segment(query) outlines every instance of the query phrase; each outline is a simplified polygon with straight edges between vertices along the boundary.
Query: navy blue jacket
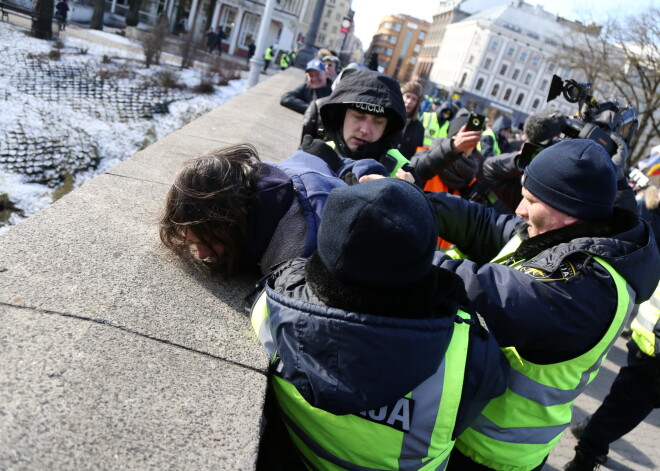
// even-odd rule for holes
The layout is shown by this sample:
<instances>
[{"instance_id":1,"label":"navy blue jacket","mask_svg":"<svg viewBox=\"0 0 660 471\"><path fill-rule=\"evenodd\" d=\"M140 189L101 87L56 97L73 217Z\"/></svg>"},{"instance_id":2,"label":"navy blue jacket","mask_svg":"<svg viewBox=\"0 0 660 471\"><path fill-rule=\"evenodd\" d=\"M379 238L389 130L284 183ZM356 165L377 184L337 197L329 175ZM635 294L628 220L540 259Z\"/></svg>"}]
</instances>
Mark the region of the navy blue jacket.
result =
<instances>
[{"instance_id":1,"label":"navy blue jacket","mask_svg":"<svg viewBox=\"0 0 660 471\"><path fill-rule=\"evenodd\" d=\"M650 298L660 280L660 257L656 243L648 224L629 211L615 209L615 216L610 223L569 226L525 239L516 253L516 258L526 260L519 269L489 262L516 233L526 238L526 226L523 219L513 215L499 215L489 208L443 193L428 193L435 210L439 235L457 246L470 260L453 260L443 255L436 260L439 265L459 275L465 282L467 294L477 312L483 316L489 328L501 346L515 346L524 358L537 363L553 363L573 358L587 351L601 338L614 316L617 299L613 279L603 266L593 260L593 256L599 256L612 265L632 288L635 302L640 303Z\"/></svg>"},{"instance_id":2,"label":"navy blue jacket","mask_svg":"<svg viewBox=\"0 0 660 471\"><path fill-rule=\"evenodd\" d=\"M294 384L303 397L313 406L339 415L375 409L392 404L412 390L437 370L451 339L457 306L450 293L440 293L448 301L438 309L438 317L418 319L398 318L352 312L327 306L318 299L312 288L306 281L305 260L295 259L278 268L268 281L268 294L278 308L269 312L272 333L281 363L277 368L277 374ZM477 322L471 327L464 385L454 435L455 437L468 426L491 399L502 394L506 388L508 365L493 337ZM365 289L364 296L372 295Z\"/></svg>"}]
</instances>

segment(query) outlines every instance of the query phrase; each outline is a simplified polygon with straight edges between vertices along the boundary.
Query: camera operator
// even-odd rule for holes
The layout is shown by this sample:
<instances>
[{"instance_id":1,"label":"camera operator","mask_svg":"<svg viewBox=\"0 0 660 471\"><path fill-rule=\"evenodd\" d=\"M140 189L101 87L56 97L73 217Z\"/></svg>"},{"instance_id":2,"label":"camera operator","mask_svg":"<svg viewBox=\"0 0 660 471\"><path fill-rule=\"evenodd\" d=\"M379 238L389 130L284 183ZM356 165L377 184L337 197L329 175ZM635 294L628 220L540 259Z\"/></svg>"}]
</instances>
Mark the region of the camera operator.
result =
<instances>
[{"instance_id":1,"label":"camera operator","mask_svg":"<svg viewBox=\"0 0 660 471\"><path fill-rule=\"evenodd\" d=\"M525 168L541 148L550 146L559 142L558 136L562 133L565 118L560 111L553 108L549 108L537 114L529 117L525 123L524 132L528 140L520 152L510 153L486 159L483 165L483 179L504 206L513 213L522 199L520 192L522 187L520 180ZM619 207L634 211L637 207L634 198L634 194L629 187L625 172L629 150L627 143L616 133L612 132L609 136L615 149L612 159L617 168L617 198L615 204ZM605 121L613 119L609 109L604 112L601 122L605 125Z\"/></svg>"}]
</instances>

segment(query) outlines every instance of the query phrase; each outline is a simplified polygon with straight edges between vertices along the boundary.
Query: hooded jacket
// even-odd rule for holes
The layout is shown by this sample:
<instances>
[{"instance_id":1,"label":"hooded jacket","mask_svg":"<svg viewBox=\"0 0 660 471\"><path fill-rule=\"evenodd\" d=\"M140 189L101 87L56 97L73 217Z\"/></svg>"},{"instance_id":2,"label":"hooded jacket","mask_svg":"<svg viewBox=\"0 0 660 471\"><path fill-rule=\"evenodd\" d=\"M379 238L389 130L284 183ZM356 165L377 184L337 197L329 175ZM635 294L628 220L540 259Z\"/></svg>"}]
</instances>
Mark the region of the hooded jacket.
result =
<instances>
[{"instance_id":1,"label":"hooded jacket","mask_svg":"<svg viewBox=\"0 0 660 471\"><path fill-rule=\"evenodd\" d=\"M329 137L333 140L340 155L354 159L367 158L373 158L377 160L386 153L389 149L397 147L406 121L405 107L399 83L389 76L368 70L358 70L343 77L327 100L321 107L320 111L324 129ZM362 103L384 108L388 121L384 134L378 141L364 145L353 152L349 149L343 137L343 126L346 108L348 103Z\"/></svg>"},{"instance_id":2,"label":"hooded jacket","mask_svg":"<svg viewBox=\"0 0 660 471\"><path fill-rule=\"evenodd\" d=\"M577 224L541 234L532 238L528 238L524 219L511 215L501 215L489 208L443 193L428 195L435 208L439 234L456 245L471 260L451 260L447 257L438 261L441 266L459 275L465 281L467 294L475 309L484 317L489 328L502 347L514 346L525 359L535 363L546 364L569 360L589 350L602 336L613 319L617 300L612 278L602 265L593 260L594 255L603 258L623 277L633 290L632 296L638 305L651 297L660 278L660 255L650 227L632 212L616 208L611 222ZM517 234L524 240L514 255L515 260L525 260L516 268L489 262Z\"/></svg>"},{"instance_id":3,"label":"hooded jacket","mask_svg":"<svg viewBox=\"0 0 660 471\"><path fill-rule=\"evenodd\" d=\"M268 281L267 289L271 333L280 363L277 374L294 385L309 404L337 415L357 413L393 404L412 390L437 370L450 341L459 300L464 294L460 281L448 272L439 280L439 285L444 286L443 301L436 306L437 317L416 319L388 317L355 312L329 307L321 302L306 279L306 260L295 259L280 267ZM455 437L469 425L489 400L501 394L505 390L507 365L495 341L478 323L471 326L464 385L454 432ZM377 304L385 302L380 295L366 291L362 295ZM346 292L348 298L355 293Z\"/></svg>"},{"instance_id":4,"label":"hooded jacket","mask_svg":"<svg viewBox=\"0 0 660 471\"><path fill-rule=\"evenodd\" d=\"M490 132L484 132L478 147L484 157L488 157L496 155L494 148L494 143L493 138L497 139L497 144L501 153L505 153L509 152L509 147L507 139L503 137L499 134L502 129L511 128L512 124L511 120L505 116L501 116L496 119L491 128L492 136Z\"/></svg>"}]
</instances>

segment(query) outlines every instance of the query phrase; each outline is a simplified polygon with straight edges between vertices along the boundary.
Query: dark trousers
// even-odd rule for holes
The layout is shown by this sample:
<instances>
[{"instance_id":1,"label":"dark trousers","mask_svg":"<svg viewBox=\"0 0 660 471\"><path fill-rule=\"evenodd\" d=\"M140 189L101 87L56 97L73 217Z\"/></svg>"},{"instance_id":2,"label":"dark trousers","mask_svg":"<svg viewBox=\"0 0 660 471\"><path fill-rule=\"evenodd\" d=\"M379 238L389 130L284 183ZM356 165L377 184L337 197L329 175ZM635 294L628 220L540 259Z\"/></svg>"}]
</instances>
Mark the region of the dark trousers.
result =
<instances>
[{"instance_id":1,"label":"dark trousers","mask_svg":"<svg viewBox=\"0 0 660 471\"><path fill-rule=\"evenodd\" d=\"M650 357L642 353L633 341L628 341L628 364L622 368L612 384L610 391L585 428L576 448L591 456L607 455L611 443L617 440L632 430L647 417L652 410L660 406L660 363L657 358Z\"/></svg>"},{"instance_id":2,"label":"dark trousers","mask_svg":"<svg viewBox=\"0 0 660 471\"><path fill-rule=\"evenodd\" d=\"M445 471L490 471L492 468L479 464L459 451L455 446L451 453L449 461ZM540 471L543 467L547 459L547 455L541 464L530 471Z\"/></svg>"},{"instance_id":3,"label":"dark trousers","mask_svg":"<svg viewBox=\"0 0 660 471\"><path fill-rule=\"evenodd\" d=\"M271 61L267 59L265 59L265 63L264 66L263 71L266 72L268 68Z\"/></svg>"}]
</instances>

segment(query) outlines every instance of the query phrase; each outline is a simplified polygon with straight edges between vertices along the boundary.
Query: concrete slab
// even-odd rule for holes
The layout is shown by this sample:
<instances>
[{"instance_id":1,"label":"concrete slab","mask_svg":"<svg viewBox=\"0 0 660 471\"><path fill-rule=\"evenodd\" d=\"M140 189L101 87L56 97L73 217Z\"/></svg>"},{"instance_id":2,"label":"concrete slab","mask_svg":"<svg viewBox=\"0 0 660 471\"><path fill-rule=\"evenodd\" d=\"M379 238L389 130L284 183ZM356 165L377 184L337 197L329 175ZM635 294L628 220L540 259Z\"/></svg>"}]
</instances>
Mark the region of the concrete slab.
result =
<instances>
[{"instance_id":1,"label":"concrete slab","mask_svg":"<svg viewBox=\"0 0 660 471\"><path fill-rule=\"evenodd\" d=\"M241 282L221 283L177 260L162 247L158 235L157 218L167 191L166 186L124 177L101 175L81 188L0 236L0 250L4 271L0 272L0 302L22 307L66 314L101 322L217 356L233 362L262 370L266 368L266 360L252 331L245 313L243 298L252 286Z\"/></svg>"},{"instance_id":2,"label":"concrete slab","mask_svg":"<svg viewBox=\"0 0 660 471\"><path fill-rule=\"evenodd\" d=\"M50 312L4 306L0 310L0 417L0 468L10 470L222 469L231 470L253 469L259 431L262 397L247 392L265 390L265 375L204 354L167 344L138 334L130 334L114 326Z\"/></svg>"}]
</instances>

